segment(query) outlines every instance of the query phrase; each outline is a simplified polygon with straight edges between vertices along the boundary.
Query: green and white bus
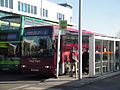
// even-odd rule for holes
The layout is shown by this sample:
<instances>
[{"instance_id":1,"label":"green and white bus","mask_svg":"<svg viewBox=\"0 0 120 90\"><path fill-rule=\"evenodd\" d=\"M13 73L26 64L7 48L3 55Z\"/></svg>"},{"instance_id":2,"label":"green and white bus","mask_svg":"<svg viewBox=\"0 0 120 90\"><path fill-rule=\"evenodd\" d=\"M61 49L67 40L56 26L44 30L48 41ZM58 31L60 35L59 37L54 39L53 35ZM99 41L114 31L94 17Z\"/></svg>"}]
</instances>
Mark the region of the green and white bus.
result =
<instances>
[{"instance_id":1,"label":"green and white bus","mask_svg":"<svg viewBox=\"0 0 120 90\"><path fill-rule=\"evenodd\" d=\"M46 26L47 22L42 20L41 20L25 16L22 16L14 14L9 14L4 12L0 12L0 71L10 72L13 71L17 72L21 71L21 67L22 51L22 38L24 30L25 27L36 26L44 25L45 24Z\"/></svg>"}]
</instances>

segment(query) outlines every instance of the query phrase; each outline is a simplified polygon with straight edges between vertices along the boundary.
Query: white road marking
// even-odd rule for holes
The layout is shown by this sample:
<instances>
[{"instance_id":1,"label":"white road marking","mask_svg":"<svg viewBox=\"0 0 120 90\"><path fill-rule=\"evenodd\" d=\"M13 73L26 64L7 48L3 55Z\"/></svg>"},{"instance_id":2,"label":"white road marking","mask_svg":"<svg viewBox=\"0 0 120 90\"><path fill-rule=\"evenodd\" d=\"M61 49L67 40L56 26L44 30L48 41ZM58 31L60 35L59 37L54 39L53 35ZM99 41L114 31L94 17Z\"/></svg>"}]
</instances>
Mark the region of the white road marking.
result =
<instances>
[{"instance_id":1,"label":"white road marking","mask_svg":"<svg viewBox=\"0 0 120 90\"><path fill-rule=\"evenodd\" d=\"M45 89L47 88L35 87L28 87L23 89L34 90L63 90L61 89L53 88Z\"/></svg>"},{"instance_id":2,"label":"white road marking","mask_svg":"<svg viewBox=\"0 0 120 90\"><path fill-rule=\"evenodd\" d=\"M14 90L27 87L31 85L23 85L21 86L9 89L7 90Z\"/></svg>"}]
</instances>

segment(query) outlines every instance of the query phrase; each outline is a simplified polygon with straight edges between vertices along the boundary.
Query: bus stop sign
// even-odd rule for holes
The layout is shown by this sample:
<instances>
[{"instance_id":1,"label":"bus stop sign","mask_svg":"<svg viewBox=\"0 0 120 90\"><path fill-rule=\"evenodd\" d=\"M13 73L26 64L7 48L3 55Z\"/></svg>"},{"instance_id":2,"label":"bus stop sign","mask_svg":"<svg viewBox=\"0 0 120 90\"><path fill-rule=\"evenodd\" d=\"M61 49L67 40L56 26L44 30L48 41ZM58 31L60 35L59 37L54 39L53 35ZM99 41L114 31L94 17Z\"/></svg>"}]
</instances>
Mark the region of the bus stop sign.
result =
<instances>
[{"instance_id":1,"label":"bus stop sign","mask_svg":"<svg viewBox=\"0 0 120 90\"><path fill-rule=\"evenodd\" d=\"M59 26L60 30L66 30L67 28L67 20L60 20Z\"/></svg>"}]
</instances>

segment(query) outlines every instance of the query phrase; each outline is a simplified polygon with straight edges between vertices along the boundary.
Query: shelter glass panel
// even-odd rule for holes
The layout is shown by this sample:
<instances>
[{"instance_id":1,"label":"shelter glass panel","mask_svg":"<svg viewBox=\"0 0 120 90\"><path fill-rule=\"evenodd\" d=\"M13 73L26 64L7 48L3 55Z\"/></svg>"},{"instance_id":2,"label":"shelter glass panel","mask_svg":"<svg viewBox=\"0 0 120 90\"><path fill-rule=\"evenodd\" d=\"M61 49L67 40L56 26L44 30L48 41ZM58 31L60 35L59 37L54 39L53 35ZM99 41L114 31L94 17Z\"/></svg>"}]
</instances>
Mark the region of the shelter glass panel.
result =
<instances>
[{"instance_id":1,"label":"shelter glass panel","mask_svg":"<svg viewBox=\"0 0 120 90\"><path fill-rule=\"evenodd\" d=\"M108 56L109 53L108 48L109 50L108 41L109 40L103 40L102 51L102 57L103 55L102 60L102 73L106 73L108 70L108 65L109 61L108 58L109 54Z\"/></svg>"},{"instance_id":2,"label":"shelter glass panel","mask_svg":"<svg viewBox=\"0 0 120 90\"><path fill-rule=\"evenodd\" d=\"M110 68L109 67L110 71L114 71L115 66L114 65L114 41L109 41L109 53L110 51L109 56L109 66Z\"/></svg>"},{"instance_id":3,"label":"shelter glass panel","mask_svg":"<svg viewBox=\"0 0 120 90\"><path fill-rule=\"evenodd\" d=\"M115 50L116 48L115 53L115 69L118 70L120 69L120 41L116 41L115 43L116 47Z\"/></svg>"},{"instance_id":4,"label":"shelter glass panel","mask_svg":"<svg viewBox=\"0 0 120 90\"><path fill-rule=\"evenodd\" d=\"M102 51L101 47L102 43L102 40L97 40L96 38L95 43L95 74L97 75L101 74L101 57L102 53L101 55Z\"/></svg>"}]
</instances>

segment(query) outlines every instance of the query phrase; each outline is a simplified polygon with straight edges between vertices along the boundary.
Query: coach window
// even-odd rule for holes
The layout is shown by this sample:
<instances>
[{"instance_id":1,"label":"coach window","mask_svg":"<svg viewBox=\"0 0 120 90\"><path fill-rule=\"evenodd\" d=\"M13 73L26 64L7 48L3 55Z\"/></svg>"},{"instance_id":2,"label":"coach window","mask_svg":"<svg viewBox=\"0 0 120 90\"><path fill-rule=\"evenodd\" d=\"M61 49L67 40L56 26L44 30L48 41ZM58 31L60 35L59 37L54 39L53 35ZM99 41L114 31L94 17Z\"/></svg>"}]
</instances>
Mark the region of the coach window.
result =
<instances>
[{"instance_id":1,"label":"coach window","mask_svg":"<svg viewBox=\"0 0 120 90\"><path fill-rule=\"evenodd\" d=\"M4 41L7 40L7 35L2 33L0 35L0 41Z\"/></svg>"},{"instance_id":2,"label":"coach window","mask_svg":"<svg viewBox=\"0 0 120 90\"><path fill-rule=\"evenodd\" d=\"M6 37L10 40L15 40L17 37L17 35L13 34L8 34L8 37Z\"/></svg>"},{"instance_id":3,"label":"coach window","mask_svg":"<svg viewBox=\"0 0 120 90\"><path fill-rule=\"evenodd\" d=\"M39 41L40 49L46 49L47 47L47 40L45 39L40 39Z\"/></svg>"},{"instance_id":4,"label":"coach window","mask_svg":"<svg viewBox=\"0 0 120 90\"><path fill-rule=\"evenodd\" d=\"M16 54L16 45L9 43L8 46L8 55L9 57L17 55Z\"/></svg>"}]
</instances>

